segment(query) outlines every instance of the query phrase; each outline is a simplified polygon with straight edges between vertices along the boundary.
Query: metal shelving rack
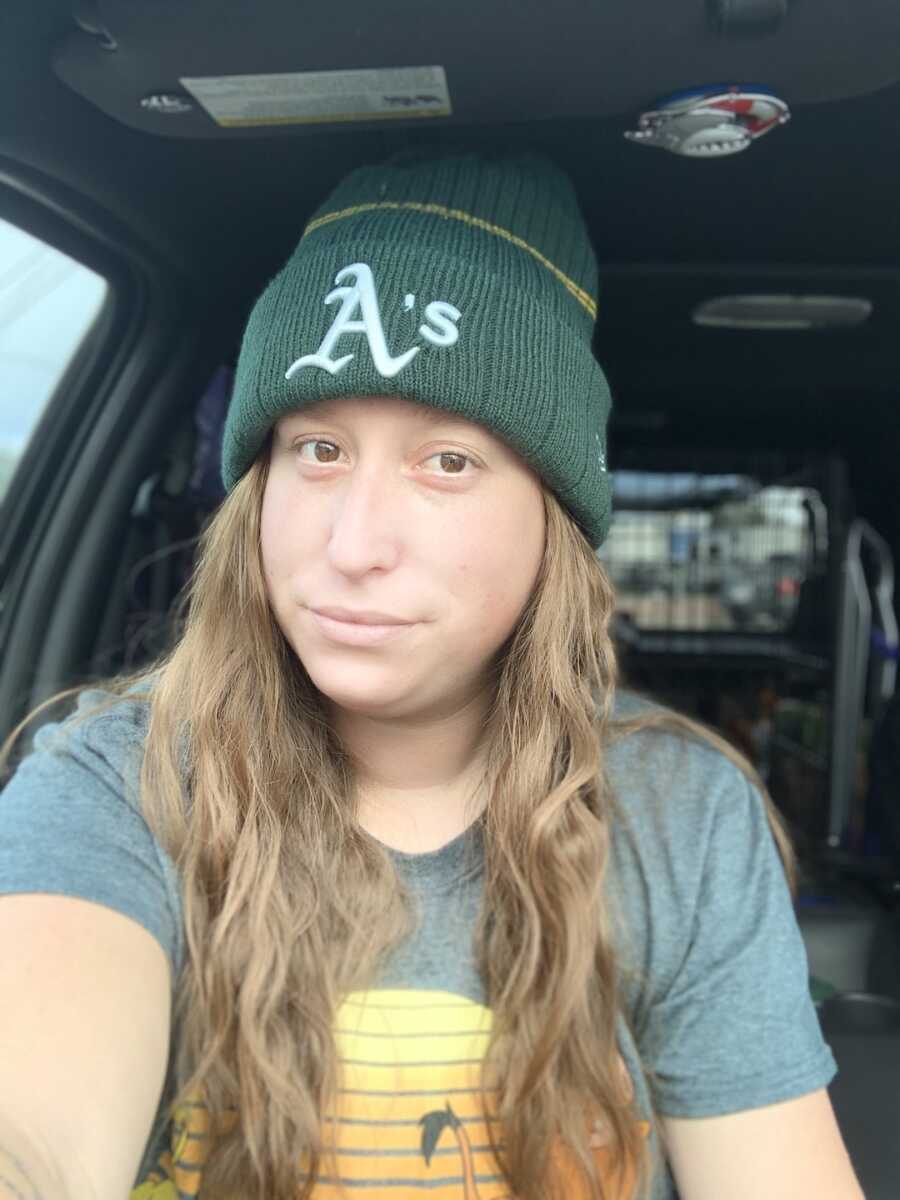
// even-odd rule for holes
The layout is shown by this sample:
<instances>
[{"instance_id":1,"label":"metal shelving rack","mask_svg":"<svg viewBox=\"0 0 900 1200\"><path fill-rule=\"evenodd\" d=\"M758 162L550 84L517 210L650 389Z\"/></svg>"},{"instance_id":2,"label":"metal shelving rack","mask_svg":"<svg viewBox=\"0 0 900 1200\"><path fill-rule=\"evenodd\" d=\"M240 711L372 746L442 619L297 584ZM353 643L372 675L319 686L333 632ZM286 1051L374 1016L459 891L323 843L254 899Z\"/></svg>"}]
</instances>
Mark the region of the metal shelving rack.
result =
<instances>
[{"instance_id":1,"label":"metal shelving rack","mask_svg":"<svg viewBox=\"0 0 900 1200\"><path fill-rule=\"evenodd\" d=\"M869 523L857 518L849 528L843 560L836 643L836 662L832 716L829 782L828 847L839 848L849 819L857 748L863 716L877 717L882 706L893 697L896 686L897 663L888 655L879 660L872 652L872 635L875 619L888 646L896 650L898 643L898 628L894 607L894 566L890 548ZM863 550L868 547L876 568L876 578L871 584L867 577L863 562Z\"/></svg>"},{"instance_id":2,"label":"metal shelving rack","mask_svg":"<svg viewBox=\"0 0 900 1200\"><path fill-rule=\"evenodd\" d=\"M658 477L645 496L634 490L614 503L614 511L630 513L610 554L600 553L627 610L614 619L615 636L627 659L647 679L658 671L661 681L682 678L698 691L704 679L778 677L804 697L817 697L825 730L809 746L793 741L775 728L771 746L792 758L811 780L808 788L821 797L808 847L814 859L826 865L856 863L863 874L878 873L884 864L849 853L849 824L854 801L857 748L864 721L875 719L896 690L898 629L894 606L894 565L888 545L870 524L854 516L844 463L834 458L807 460L781 455L751 458L727 452L719 454L633 450L624 459L625 469ZM711 476L731 474L738 501L753 502L752 487L740 496L741 477L760 488L790 486L793 500L801 496L808 515L806 550L810 569L802 583L804 604L782 628L686 628L664 623L673 607L671 583L653 603L644 604L639 585L629 585L629 572L639 575L624 539L626 525L640 534L645 513L671 517L683 507L699 509L729 502L724 492L717 496ZM698 481L692 501L677 493L665 497L659 482L666 475L684 481L676 472L693 472ZM649 578L648 591L665 575L666 564L644 559L640 567ZM760 562L780 548L774 535ZM682 612L690 612L690 597L681 596ZM670 571L673 577L684 571L684 560ZM889 651L879 654L874 650L873 638ZM713 604L697 612L716 613Z\"/></svg>"}]
</instances>

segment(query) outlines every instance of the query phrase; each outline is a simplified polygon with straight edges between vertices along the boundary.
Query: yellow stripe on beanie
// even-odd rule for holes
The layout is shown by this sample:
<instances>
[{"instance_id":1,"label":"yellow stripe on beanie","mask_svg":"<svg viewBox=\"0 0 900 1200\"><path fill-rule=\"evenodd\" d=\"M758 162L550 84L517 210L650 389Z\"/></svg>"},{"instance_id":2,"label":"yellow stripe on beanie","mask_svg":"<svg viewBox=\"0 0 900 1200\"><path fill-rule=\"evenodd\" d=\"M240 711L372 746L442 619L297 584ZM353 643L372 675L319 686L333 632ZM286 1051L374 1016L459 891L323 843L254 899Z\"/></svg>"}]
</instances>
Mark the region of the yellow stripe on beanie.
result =
<instances>
[{"instance_id":1,"label":"yellow stripe on beanie","mask_svg":"<svg viewBox=\"0 0 900 1200\"><path fill-rule=\"evenodd\" d=\"M597 310L596 303L588 293L534 247L512 232L459 209L452 209L434 203L382 201L357 205L324 215L312 221L304 230L303 238L322 226L365 212L382 209L407 209L461 221L504 239L529 253L555 276L578 302L582 305L592 318L596 320Z\"/></svg>"}]
</instances>

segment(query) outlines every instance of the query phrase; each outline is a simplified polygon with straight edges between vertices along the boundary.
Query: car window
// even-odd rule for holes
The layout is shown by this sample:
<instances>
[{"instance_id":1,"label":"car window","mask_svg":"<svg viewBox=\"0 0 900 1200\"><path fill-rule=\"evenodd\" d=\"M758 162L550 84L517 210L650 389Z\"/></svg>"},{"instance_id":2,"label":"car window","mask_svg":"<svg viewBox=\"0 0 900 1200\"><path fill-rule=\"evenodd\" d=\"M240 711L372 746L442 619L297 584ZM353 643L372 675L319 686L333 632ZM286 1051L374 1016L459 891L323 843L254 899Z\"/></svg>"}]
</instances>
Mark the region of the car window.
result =
<instances>
[{"instance_id":1,"label":"car window","mask_svg":"<svg viewBox=\"0 0 900 1200\"><path fill-rule=\"evenodd\" d=\"M763 485L759 480L742 475L684 474L620 471L614 476L614 518L609 537L599 553L617 589L617 606L638 628L730 632L781 633L790 630L796 618L802 583L822 568L827 550L827 515L822 498L813 487Z\"/></svg>"},{"instance_id":2,"label":"car window","mask_svg":"<svg viewBox=\"0 0 900 1200\"><path fill-rule=\"evenodd\" d=\"M71 359L93 325L109 287L100 275L7 221L0 219L0 503L5 495L15 469L30 436Z\"/></svg>"}]
</instances>

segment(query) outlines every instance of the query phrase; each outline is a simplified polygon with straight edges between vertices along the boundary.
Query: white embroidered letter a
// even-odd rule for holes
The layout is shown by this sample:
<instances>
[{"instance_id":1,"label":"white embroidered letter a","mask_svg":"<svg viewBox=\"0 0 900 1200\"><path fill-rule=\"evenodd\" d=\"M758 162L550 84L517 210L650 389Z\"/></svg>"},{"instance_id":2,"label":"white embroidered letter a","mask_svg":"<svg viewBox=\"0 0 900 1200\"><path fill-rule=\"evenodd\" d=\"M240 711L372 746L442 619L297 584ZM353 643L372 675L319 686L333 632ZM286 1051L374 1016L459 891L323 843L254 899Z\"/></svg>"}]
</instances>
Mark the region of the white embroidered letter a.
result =
<instances>
[{"instance_id":1,"label":"white embroidered letter a","mask_svg":"<svg viewBox=\"0 0 900 1200\"><path fill-rule=\"evenodd\" d=\"M324 299L326 306L340 298L341 307L317 352L297 359L286 372L285 378L289 379L304 366L319 366L334 375L354 357L352 353L335 360L329 357L341 335L364 332L368 341L374 364L381 375L390 378L399 373L420 350L418 346L393 359L389 353L381 320L373 276L368 264L356 263L345 267L335 276L335 283L339 284L348 276L355 276L354 286L335 287ZM360 308L363 319L353 319Z\"/></svg>"}]
</instances>

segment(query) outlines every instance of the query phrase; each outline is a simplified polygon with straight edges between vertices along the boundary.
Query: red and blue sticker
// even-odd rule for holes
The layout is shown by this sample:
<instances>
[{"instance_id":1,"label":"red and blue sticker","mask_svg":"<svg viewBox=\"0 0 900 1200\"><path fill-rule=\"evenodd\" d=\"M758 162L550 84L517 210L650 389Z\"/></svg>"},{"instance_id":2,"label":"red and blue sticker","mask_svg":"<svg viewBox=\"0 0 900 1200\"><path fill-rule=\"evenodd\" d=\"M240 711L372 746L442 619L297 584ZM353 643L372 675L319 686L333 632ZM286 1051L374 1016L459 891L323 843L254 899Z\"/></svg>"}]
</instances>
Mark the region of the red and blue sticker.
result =
<instances>
[{"instance_id":1,"label":"red and blue sticker","mask_svg":"<svg viewBox=\"0 0 900 1200\"><path fill-rule=\"evenodd\" d=\"M718 158L744 151L758 138L789 121L791 116L788 105L769 89L753 85L724 84L688 89L674 93L658 101L656 107L640 116L637 130L624 132L624 137L637 144L657 147L682 156L697 158Z\"/></svg>"}]
</instances>

